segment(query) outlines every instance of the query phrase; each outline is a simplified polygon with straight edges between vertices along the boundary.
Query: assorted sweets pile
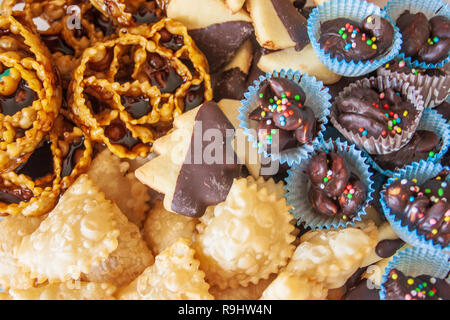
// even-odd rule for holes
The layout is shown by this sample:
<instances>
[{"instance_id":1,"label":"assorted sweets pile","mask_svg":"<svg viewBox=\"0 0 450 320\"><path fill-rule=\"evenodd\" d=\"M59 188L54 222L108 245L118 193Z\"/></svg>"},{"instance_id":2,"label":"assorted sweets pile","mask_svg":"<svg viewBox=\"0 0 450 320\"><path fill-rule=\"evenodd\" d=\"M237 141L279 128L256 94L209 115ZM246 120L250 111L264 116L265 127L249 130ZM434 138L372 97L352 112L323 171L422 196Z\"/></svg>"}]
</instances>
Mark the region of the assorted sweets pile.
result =
<instances>
[{"instance_id":1,"label":"assorted sweets pile","mask_svg":"<svg viewBox=\"0 0 450 320\"><path fill-rule=\"evenodd\" d=\"M449 237L449 164L448 77L446 66L414 66L409 59L438 64L448 58L449 18L443 14L432 18L407 11L395 20L403 36L403 55L362 77L341 76L324 66L308 35L308 19L323 1L261 0L185 0L132 1L72 0L56 1L4 0L0 10L0 120L0 299L132 299L149 300L172 299L334 299L379 299L383 288L387 299L449 299L449 283L434 274L416 275L386 266L405 249L429 241L434 249L429 254L447 256ZM396 30L390 20L374 13L361 17L337 17L321 24L319 45L340 63L374 62L393 50ZM402 178L388 184L389 170L396 173L407 166L441 166L438 174L419 180ZM285 193L291 177L304 160L307 192ZM415 77L430 77L420 89L434 93L425 98L400 73ZM300 223L292 198L300 199L314 214ZM252 141L242 126L242 118L256 127L256 141ZM389 220L390 214L416 237L399 238L405 231ZM345 223L315 227L322 217ZM307 73L313 80L278 71L285 69ZM303 158L293 158L291 150L309 150ZM244 112L242 105L246 98L254 108ZM271 159L275 151L282 154L278 161ZM331 141L335 149L321 148ZM320 105L325 99L334 105ZM388 210L379 206L384 200Z\"/></svg>"}]
</instances>

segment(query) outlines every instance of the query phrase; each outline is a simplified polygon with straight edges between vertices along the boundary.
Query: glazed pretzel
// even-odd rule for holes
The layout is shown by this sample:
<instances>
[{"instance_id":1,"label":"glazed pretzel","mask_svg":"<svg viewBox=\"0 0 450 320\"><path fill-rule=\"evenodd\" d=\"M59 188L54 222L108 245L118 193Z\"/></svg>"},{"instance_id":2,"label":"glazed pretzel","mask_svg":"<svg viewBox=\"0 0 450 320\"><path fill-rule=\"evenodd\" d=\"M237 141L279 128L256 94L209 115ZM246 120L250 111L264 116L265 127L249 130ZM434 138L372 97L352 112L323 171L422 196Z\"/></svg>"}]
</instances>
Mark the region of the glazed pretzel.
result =
<instances>
[{"instance_id":1,"label":"glazed pretzel","mask_svg":"<svg viewBox=\"0 0 450 320\"><path fill-rule=\"evenodd\" d=\"M28 160L31 164L26 162L15 170L0 175L0 213L13 215L20 214L27 216L37 216L49 212L56 205L59 195L67 189L76 179L82 173L86 172L90 164L92 156L92 145L90 139L85 137L81 129L73 125L61 115L56 120L52 130L35 152ZM47 160L39 151L47 147L51 154L52 170L39 177L32 171L50 164L41 162Z\"/></svg>"},{"instance_id":2,"label":"glazed pretzel","mask_svg":"<svg viewBox=\"0 0 450 320\"><path fill-rule=\"evenodd\" d=\"M78 59L82 54L85 49L98 42L103 41L107 38L115 36L115 27L112 20L105 16L100 12L87 0L7 0L2 3L2 15L12 15L31 28L35 33L39 34L42 40L49 48L52 54L54 61L60 72L64 80L68 83L70 79L71 72L78 63ZM47 29L38 28L35 21L40 21L40 23L46 25ZM22 10L15 10L16 7L23 8Z\"/></svg>"},{"instance_id":3,"label":"glazed pretzel","mask_svg":"<svg viewBox=\"0 0 450 320\"><path fill-rule=\"evenodd\" d=\"M195 90L200 90L202 102L212 99L212 92L206 59L195 45L182 24L169 19L163 19L150 27L145 25L127 29L121 29L118 38L97 44L84 52L80 64L74 72L72 82L69 89L69 104L72 108L74 120L93 141L105 143L112 152L120 157L132 158L144 157L151 151L153 141L168 131L175 116L184 112L186 99ZM178 37L178 45L166 47L162 45L161 36L167 37L167 32L172 37ZM136 112L127 102L129 98L132 104L141 104L141 108Z\"/></svg>"},{"instance_id":4,"label":"glazed pretzel","mask_svg":"<svg viewBox=\"0 0 450 320\"><path fill-rule=\"evenodd\" d=\"M51 128L60 108L62 97L60 80L49 59L49 52L34 34L13 18L0 16L0 73L0 94L2 102L0 117L0 172L10 171L26 160L29 155L41 141L45 135Z\"/></svg>"}]
</instances>

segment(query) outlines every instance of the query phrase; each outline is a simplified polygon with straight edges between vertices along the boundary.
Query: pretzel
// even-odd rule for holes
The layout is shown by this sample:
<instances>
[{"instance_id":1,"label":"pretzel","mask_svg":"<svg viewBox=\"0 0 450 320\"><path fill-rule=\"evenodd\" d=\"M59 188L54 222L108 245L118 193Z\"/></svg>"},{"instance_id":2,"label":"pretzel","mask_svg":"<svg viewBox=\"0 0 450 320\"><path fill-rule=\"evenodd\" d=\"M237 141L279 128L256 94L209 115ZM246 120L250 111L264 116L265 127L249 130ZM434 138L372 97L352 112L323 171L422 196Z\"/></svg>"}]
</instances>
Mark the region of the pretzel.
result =
<instances>
[{"instance_id":1,"label":"pretzel","mask_svg":"<svg viewBox=\"0 0 450 320\"><path fill-rule=\"evenodd\" d=\"M69 88L69 104L72 108L73 118L93 141L104 143L115 154L120 157L133 159L138 156L145 157L152 149L153 142L168 131L171 127L174 117L182 113L186 107L191 108L213 97L206 60L187 33L186 28L178 22L168 19L164 19L150 27L145 25L120 30L118 38L97 44L84 52L80 64L74 72L72 82Z\"/></svg>"}]
</instances>

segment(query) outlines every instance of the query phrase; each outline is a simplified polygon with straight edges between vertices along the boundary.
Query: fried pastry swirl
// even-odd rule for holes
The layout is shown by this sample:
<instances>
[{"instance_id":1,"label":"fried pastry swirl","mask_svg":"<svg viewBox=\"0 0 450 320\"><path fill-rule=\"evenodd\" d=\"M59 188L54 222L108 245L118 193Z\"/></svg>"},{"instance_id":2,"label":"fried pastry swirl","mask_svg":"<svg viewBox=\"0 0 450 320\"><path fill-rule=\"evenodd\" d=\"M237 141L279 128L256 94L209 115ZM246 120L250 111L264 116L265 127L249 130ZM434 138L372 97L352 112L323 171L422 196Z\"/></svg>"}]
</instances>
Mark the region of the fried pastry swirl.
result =
<instances>
[{"instance_id":1,"label":"fried pastry swirl","mask_svg":"<svg viewBox=\"0 0 450 320\"><path fill-rule=\"evenodd\" d=\"M103 41L109 38L115 37L116 26L113 22L113 19L103 14L99 11L87 0L7 0L2 2L2 14L7 16L11 15L31 28L41 39L49 49L52 55L53 60L60 72L64 82L68 84L70 81L72 71L77 65L84 50L98 42Z\"/></svg>"},{"instance_id":2,"label":"fried pastry swirl","mask_svg":"<svg viewBox=\"0 0 450 320\"><path fill-rule=\"evenodd\" d=\"M133 159L138 156L144 157L151 151L154 140L163 135L171 128L173 119L187 108L192 108L212 98L212 92L206 59L197 48L182 24L169 19L164 19L151 26L142 25L134 28L120 30L118 38L97 44L84 52L80 64L74 72L72 82L69 89L69 104L72 108L74 120L93 141L104 143L115 154L120 157Z\"/></svg>"},{"instance_id":3,"label":"fried pastry swirl","mask_svg":"<svg viewBox=\"0 0 450 320\"><path fill-rule=\"evenodd\" d=\"M92 148L90 139L84 135L82 131L61 115L57 119L50 133L34 151L25 162L13 171L0 174L0 212L13 215L22 214L26 216L38 216L48 212L57 204L58 196L68 188L80 174L86 172L91 162Z\"/></svg>"},{"instance_id":4,"label":"fried pastry swirl","mask_svg":"<svg viewBox=\"0 0 450 320\"><path fill-rule=\"evenodd\" d=\"M48 52L37 36L12 17L6 17L0 16L0 145L0 172L11 171L27 159L29 155L36 147L50 130L57 115L60 107L62 97L60 81L50 61Z\"/></svg>"}]
</instances>

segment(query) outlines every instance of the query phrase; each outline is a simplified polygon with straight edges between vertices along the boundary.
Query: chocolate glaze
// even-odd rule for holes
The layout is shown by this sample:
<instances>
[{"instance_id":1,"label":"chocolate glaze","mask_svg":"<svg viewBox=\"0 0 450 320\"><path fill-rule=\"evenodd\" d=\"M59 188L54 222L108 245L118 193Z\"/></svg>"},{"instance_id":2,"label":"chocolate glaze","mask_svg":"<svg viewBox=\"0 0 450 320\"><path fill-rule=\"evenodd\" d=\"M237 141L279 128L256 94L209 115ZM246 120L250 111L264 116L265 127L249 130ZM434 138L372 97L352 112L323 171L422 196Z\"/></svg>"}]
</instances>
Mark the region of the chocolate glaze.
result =
<instances>
[{"instance_id":1,"label":"chocolate glaze","mask_svg":"<svg viewBox=\"0 0 450 320\"><path fill-rule=\"evenodd\" d=\"M293 3L289 0L271 0L271 1L276 12L293 42L297 43L296 44L296 50L299 51L303 49L310 42L309 37L307 31L307 22L306 18L297 11Z\"/></svg>"},{"instance_id":2,"label":"chocolate glaze","mask_svg":"<svg viewBox=\"0 0 450 320\"><path fill-rule=\"evenodd\" d=\"M252 34L254 29L250 22L240 21L231 21L222 23L210 25L205 28L189 30L189 33L199 48L205 55L208 61L210 69L210 73L216 72L232 60L236 52L241 46Z\"/></svg>"},{"instance_id":3,"label":"chocolate glaze","mask_svg":"<svg viewBox=\"0 0 450 320\"><path fill-rule=\"evenodd\" d=\"M34 151L25 163L22 164L14 171L18 174L23 174L30 177L34 180L41 178L49 174L52 174L54 170L53 155L51 149L51 141L45 141L42 146L38 147Z\"/></svg>"},{"instance_id":4,"label":"chocolate glaze","mask_svg":"<svg viewBox=\"0 0 450 320\"><path fill-rule=\"evenodd\" d=\"M321 32L319 40L320 46L324 49L326 53L330 53L332 58L337 58L338 61L344 60L348 62L353 61L365 61L373 59L383 54L392 46L394 35L394 30L392 25L385 19L374 15L365 18L362 23L346 18L339 18L327 21L321 24ZM349 30L357 30L361 30L356 34ZM353 26L353 29L346 28L345 25ZM371 40L373 36L377 37L375 42ZM341 27L345 29L341 35L340 31ZM375 21L380 23L374 24ZM379 24L380 28L376 28ZM366 41L370 40L370 44ZM373 47L374 43L377 47Z\"/></svg>"},{"instance_id":5,"label":"chocolate glaze","mask_svg":"<svg viewBox=\"0 0 450 320\"><path fill-rule=\"evenodd\" d=\"M204 84L202 81L202 83L198 85L194 85L190 87L185 97L184 101L185 107L184 112L185 112L194 108L198 106L203 103L204 99Z\"/></svg>"},{"instance_id":6,"label":"chocolate glaze","mask_svg":"<svg viewBox=\"0 0 450 320\"><path fill-rule=\"evenodd\" d=\"M202 217L208 205L215 205L225 200L233 182L233 179L239 177L241 167L237 162L237 158L233 151L233 159L227 157L227 148L224 142L222 146L222 153L221 164L214 163L210 164L203 163L204 159L202 159L201 164L196 164L194 140L201 138L196 135L201 134L202 138L206 130L211 129L216 129L220 131L224 140L226 136L226 129L235 129L215 102L210 101L205 103L200 107L196 116L193 133L187 154L178 176L172 200L171 209L175 212L191 217ZM201 154L203 156L205 149L210 143L202 143L201 148Z\"/></svg>"},{"instance_id":7,"label":"chocolate glaze","mask_svg":"<svg viewBox=\"0 0 450 320\"><path fill-rule=\"evenodd\" d=\"M156 1L148 1L143 3L142 3L137 10L133 14L134 21L139 24L149 24L154 23L158 21L163 17L163 13L161 9L157 7L157 5Z\"/></svg>"},{"instance_id":8,"label":"chocolate glaze","mask_svg":"<svg viewBox=\"0 0 450 320\"><path fill-rule=\"evenodd\" d=\"M413 14L407 10L399 16L396 22L402 34L403 43L401 52L405 53L405 55L428 63L436 63L446 58L450 49L450 20L443 16L435 16L428 21L427 17L421 12ZM437 37L437 42L433 40Z\"/></svg>"},{"instance_id":9,"label":"chocolate glaze","mask_svg":"<svg viewBox=\"0 0 450 320\"><path fill-rule=\"evenodd\" d=\"M75 141L71 144L70 145L69 150L66 156L64 157L62 165L61 173L61 177L65 177L70 175L75 167L76 165L76 154L77 152L85 149L84 144L84 137L78 140L80 141Z\"/></svg>"},{"instance_id":10,"label":"chocolate glaze","mask_svg":"<svg viewBox=\"0 0 450 320\"><path fill-rule=\"evenodd\" d=\"M392 213L396 216L396 220L401 220L403 225L407 225L410 231L417 230L417 234L424 234L426 239L430 239L436 244L446 247L450 240L450 222L445 221L447 211L450 210L450 205L447 201L450 197L450 188L447 184L446 179L448 175L448 171L444 171L434 178L431 179L419 186L412 181L404 179L396 181L389 186L385 192L383 198Z\"/></svg>"},{"instance_id":11,"label":"chocolate glaze","mask_svg":"<svg viewBox=\"0 0 450 320\"><path fill-rule=\"evenodd\" d=\"M21 186L9 185L7 187L2 179L0 179L0 202L2 202L8 204L13 204L11 203L17 204L23 201L27 202L33 197L33 193L29 189L20 187Z\"/></svg>"},{"instance_id":12,"label":"chocolate glaze","mask_svg":"<svg viewBox=\"0 0 450 320\"><path fill-rule=\"evenodd\" d=\"M16 92L9 96L0 96L0 111L5 115L13 116L15 114L20 111L24 108L31 106L33 102L37 99L37 94L33 90L29 88L26 82L22 79L19 83Z\"/></svg>"},{"instance_id":13,"label":"chocolate glaze","mask_svg":"<svg viewBox=\"0 0 450 320\"><path fill-rule=\"evenodd\" d=\"M109 36L113 34L116 28L112 20L105 16L99 11L94 7L91 8L84 13L86 19L102 32L104 36ZM81 35L77 36L81 38ZM79 30L74 30L77 31Z\"/></svg>"},{"instance_id":14,"label":"chocolate glaze","mask_svg":"<svg viewBox=\"0 0 450 320\"><path fill-rule=\"evenodd\" d=\"M388 258L394 255L396 251L402 247L405 243L403 240L399 239L395 239L391 240L390 239L386 239L381 241L377 244L377 245L375 249L376 254L380 257L383 258Z\"/></svg>"},{"instance_id":15,"label":"chocolate glaze","mask_svg":"<svg viewBox=\"0 0 450 320\"><path fill-rule=\"evenodd\" d=\"M394 268L389 272L387 281L383 284L385 288L386 298L388 300L450 300L450 286L444 279L434 278L428 275L420 275L417 277L413 277L407 276L399 270Z\"/></svg>"},{"instance_id":16,"label":"chocolate glaze","mask_svg":"<svg viewBox=\"0 0 450 320\"><path fill-rule=\"evenodd\" d=\"M415 75L419 74L431 76L445 76L446 72L440 69L428 69L414 68L410 68L405 62L401 67L400 62L405 60L395 59L379 69L378 72L381 75L388 74L383 70L389 70L390 72L394 72L406 74L415 74Z\"/></svg>"},{"instance_id":17,"label":"chocolate glaze","mask_svg":"<svg viewBox=\"0 0 450 320\"><path fill-rule=\"evenodd\" d=\"M171 66L170 61L166 58L161 56L156 53L147 53L147 62L144 67L144 71L147 75L152 85L156 86L160 89L162 93L174 93L176 90L183 82L182 78L178 74L175 69Z\"/></svg>"},{"instance_id":18,"label":"chocolate glaze","mask_svg":"<svg viewBox=\"0 0 450 320\"><path fill-rule=\"evenodd\" d=\"M372 156L377 164L383 169L394 170L402 167L413 162L417 162L422 159L426 160L430 155L431 151L433 155L438 152L440 145L440 137L431 131L418 130L414 134L409 143L399 150L389 154L383 155L374 155Z\"/></svg>"},{"instance_id":19,"label":"chocolate glaze","mask_svg":"<svg viewBox=\"0 0 450 320\"><path fill-rule=\"evenodd\" d=\"M66 55L71 55L72 57L75 53L75 52L60 36L56 35L46 35L42 34L40 36L42 40L49 49L51 53L60 52Z\"/></svg>"},{"instance_id":20,"label":"chocolate glaze","mask_svg":"<svg viewBox=\"0 0 450 320\"><path fill-rule=\"evenodd\" d=\"M138 119L150 113L152 109L152 107L150 103L150 99L147 97L141 96L135 97L125 96L121 96L121 102L126 111L135 119Z\"/></svg>"},{"instance_id":21,"label":"chocolate glaze","mask_svg":"<svg viewBox=\"0 0 450 320\"><path fill-rule=\"evenodd\" d=\"M108 127L104 128L105 136L109 138L112 143L121 145L131 150L135 146L143 142L138 139L134 138L131 133L122 122L114 120Z\"/></svg>"},{"instance_id":22,"label":"chocolate glaze","mask_svg":"<svg viewBox=\"0 0 450 320\"><path fill-rule=\"evenodd\" d=\"M243 95L247 90L248 87L246 83L246 79L247 75L242 72L239 67L237 67L221 72L211 74L211 81L213 89L214 101L218 102L222 99L230 99L239 100L243 99Z\"/></svg>"},{"instance_id":23,"label":"chocolate glaze","mask_svg":"<svg viewBox=\"0 0 450 320\"><path fill-rule=\"evenodd\" d=\"M159 41L161 45L173 51L176 51L182 48L184 44L184 41L183 36L172 34L166 29L164 28L159 31L161 37Z\"/></svg>"}]
</instances>

